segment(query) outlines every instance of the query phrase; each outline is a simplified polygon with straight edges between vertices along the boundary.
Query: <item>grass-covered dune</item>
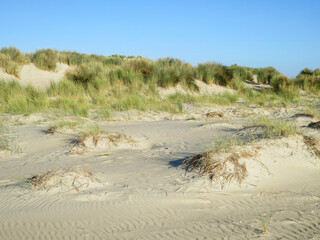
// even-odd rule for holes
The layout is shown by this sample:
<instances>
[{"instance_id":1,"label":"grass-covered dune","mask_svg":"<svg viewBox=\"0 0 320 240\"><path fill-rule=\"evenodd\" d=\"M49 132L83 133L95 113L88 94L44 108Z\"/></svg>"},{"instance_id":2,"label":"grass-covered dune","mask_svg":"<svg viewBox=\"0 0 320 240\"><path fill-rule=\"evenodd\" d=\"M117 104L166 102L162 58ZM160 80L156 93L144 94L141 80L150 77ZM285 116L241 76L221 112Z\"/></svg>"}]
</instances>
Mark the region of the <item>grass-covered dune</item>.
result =
<instances>
[{"instance_id":1,"label":"grass-covered dune","mask_svg":"<svg viewBox=\"0 0 320 240\"><path fill-rule=\"evenodd\" d=\"M46 91L40 91L31 86L23 87L17 82L8 82L0 80L0 113L27 113L43 111L60 111L70 114L86 116L92 110L104 117L109 117L113 111L123 111L133 109L144 111L148 110L159 111L165 111L177 113L182 111L182 103L191 102L198 104L206 103L228 105L242 98L248 103L258 104L264 106L281 104L285 105L298 99L300 89L309 91L318 92L320 80L320 69L313 70L305 69L294 79L290 79L272 67L260 68L252 68L235 65L227 66L212 62L201 63L195 66L175 58L162 58L155 60L139 57L118 55L106 56L48 49L40 49L33 53L23 53L15 47L2 47L0 51L0 67L5 72L19 78L19 73L23 65L33 63L39 69L55 72L57 63L66 63L71 67L66 73L64 79L51 85ZM235 89L236 93L193 95L199 90L196 79L209 84L215 84ZM159 87L165 88L174 87L178 85L183 86L190 94L174 94L164 99L159 94ZM271 90L254 91L246 86L245 81L255 81L262 84L268 84L272 86Z\"/></svg>"}]
</instances>

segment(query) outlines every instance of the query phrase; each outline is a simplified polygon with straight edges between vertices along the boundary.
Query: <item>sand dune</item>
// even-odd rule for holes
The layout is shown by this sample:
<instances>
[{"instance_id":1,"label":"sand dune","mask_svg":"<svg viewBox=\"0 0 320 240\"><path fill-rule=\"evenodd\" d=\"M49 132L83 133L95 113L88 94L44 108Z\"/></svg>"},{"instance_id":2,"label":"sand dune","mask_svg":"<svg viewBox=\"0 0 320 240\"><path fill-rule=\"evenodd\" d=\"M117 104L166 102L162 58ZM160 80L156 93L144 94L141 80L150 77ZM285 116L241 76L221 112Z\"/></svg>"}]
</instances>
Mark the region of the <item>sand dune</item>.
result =
<instances>
[{"instance_id":1,"label":"sand dune","mask_svg":"<svg viewBox=\"0 0 320 240\"><path fill-rule=\"evenodd\" d=\"M287 107L270 108L205 106L200 107L190 103L183 103L183 113L179 114L129 111L114 113L111 121L83 118L76 130L65 127L44 135L56 117L40 113L27 115L0 115L9 131L10 141L21 149L21 153L0 150L0 239L320 239L320 161L319 130L316 123L318 117ZM212 142L218 139L241 139L246 141L251 137L256 137L255 141L240 145L231 152L213 155L219 159L229 158L231 153L238 157L224 166L225 176L231 176L235 168L235 163L245 168L242 181L236 181L234 177L229 181L221 177L209 179L209 175L203 176L195 169L188 173L182 163L193 156L212 149ZM247 124L258 114L295 123L301 133L289 137L272 139L260 139L265 126ZM18 81L23 85L30 84L41 90L47 88L51 81L60 81L69 67L58 63L56 72L41 71L31 64L22 68ZM225 92L234 93L231 89L196 81L201 94L220 94ZM85 125L93 122L106 131L94 136L79 137L78 131L85 129ZM165 89L159 88L160 95L164 97L177 92L188 94L181 86ZM0 72L0 77L8 81L15 78ZM309 137L313 137L315 142L310 142Z\"/></svg>"},{"instance_id":2,"label":"sand dune","mask_svg":"<svg viewBox=\"0 0 320 240\"><path fill-rule=\"evenodd\" d=\"M110 147L103 142L93 151L89 151L82 155L68 155L74 134L69 132L58 132L52 135L43 133L48 127L48 121L36 125L26 119L25 125L15 126L8 121L9 130L13 133L22 150L22 154L0 153L0 213L1 239L204 239L316 239L320 237L319 203L320 193L320 160L300 135L281 139L257 141L250 145L243 146L240 150L254 150L258 153L253 157L240 159L246 164L248 175L241 184L233 182L222 189L219 182L211 182L209 178L201 176L195 171L188 173L180 165L185 159L206 149L215 138L244 137L259 130L252 128L243 129L247 119L236 115L223 124L223 119L208 119L203 113L203 118L196 121L174 120L148 121L100 122L101 126L110 128L114 131L136 139L145 147L135 148ZM305 134L317 136L319 130L308 128ZM32 186L30 182L36 175L40 181ZM283 116L294 116L291 112L282 112ZM44 185L42 179L48 177ZM275 111L269 114L279 114ZM302 119L294 118L298 122Z\"/></svg>"}]
</instances>

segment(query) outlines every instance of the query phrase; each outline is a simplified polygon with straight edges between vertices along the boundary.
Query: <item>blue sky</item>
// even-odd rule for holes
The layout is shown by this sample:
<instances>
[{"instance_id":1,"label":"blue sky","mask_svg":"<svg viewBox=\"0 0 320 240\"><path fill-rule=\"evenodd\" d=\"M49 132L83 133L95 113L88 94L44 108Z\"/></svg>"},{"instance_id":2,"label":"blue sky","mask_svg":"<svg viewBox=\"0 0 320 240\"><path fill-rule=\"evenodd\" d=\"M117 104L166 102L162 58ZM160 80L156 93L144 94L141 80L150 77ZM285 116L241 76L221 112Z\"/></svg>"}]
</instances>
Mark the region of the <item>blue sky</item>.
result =
<instances>
[{"instance_id":1,"label":"blue sky","mask_svg":"<svg viewBox=\"0 0 320 240\"><path fill-rule=\"evenodd\" d=\"M166 56L176 57L193 64L206 61L215 61L226 65L235 64L256 67L273 66L282 72L290 76L294 76L302 69L307 66L312 69L320 67L320 0L277 0L232 0L216 1L196 0L192 1L184 0L151 0L141 1L117 0L103 1L93 0L89 1L81 0L30 1L1 0L0 30L0 47L7 46L15 46L25 52L34 51L38 48L52 48L60 50L73 50L85 53L93 53L105 55L118 54L142 56L154 59Z\"/></svg>"}]
</instances>

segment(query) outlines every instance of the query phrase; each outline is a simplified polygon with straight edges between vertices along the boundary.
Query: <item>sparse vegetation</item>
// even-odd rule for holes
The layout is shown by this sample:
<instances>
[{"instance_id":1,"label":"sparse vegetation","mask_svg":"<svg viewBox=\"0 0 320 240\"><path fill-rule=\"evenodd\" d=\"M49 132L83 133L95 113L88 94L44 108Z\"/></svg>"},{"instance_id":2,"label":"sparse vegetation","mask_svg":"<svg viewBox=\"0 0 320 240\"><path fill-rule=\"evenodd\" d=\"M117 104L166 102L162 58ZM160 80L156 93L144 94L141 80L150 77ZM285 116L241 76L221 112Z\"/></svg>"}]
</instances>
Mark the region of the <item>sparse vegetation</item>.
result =
<instances>
[{"instance_id":1,"label":"sparse vegetation","mask_svg":"<svg viewBox=\"0 0 320 240\"><path fill-rule=\"evenodd\" d=\"M68 127L66 128L70 129L74 129L78 124L78 122L74 121L69 121L61 120L57 122L56 122L51 126L43 133L48 134L53 134L59 130L60 129Z\"/></svg>"},{"instance_id":2,"label":"sparse vegetation","mask_svg":"<svg viewBox=\"0 0 320 240\"><path fill-rule=\"evenodd\" d=\"M237 153L233 153L229 155L222 159L215 159L214 152L204 152L206 153L198 154L186 160L181 165L185 167L187 172L194 171L192 170L197 170L200 175L207 176L211 179L211 181L219 182L222 189L226 185L233 181L235 181L240 184L247 175L247 169L245 163L240 164L239 159L241 158L241 154Z\"/></svg>"},{"instance_id":3,"label":"sparse vegetation","mask_svg":"<svg viewBox=\"0 0 320 240\"><path fill-rule=\"evenodd\" d=\"M263 116L258 116L253 122L254 125L262 126L263 130L262 137L266 138L270 138L287 137L291 135L298 134L298 130L297 126L293 123L288 123L287 121L278 119L274 119Z\"/></svg>"},{"instance_id":4,"label":"sparse vegetation","mask_svg":"<svg viewBox=\"0 0 320 240\"><path fill-rule=\"evenodd\" d=\"M93 173L85 169L78 167L73 167L69 169L57 169L48 171L42 174L36 175L26 180L28 184L29 183L32 189L35 189L48 191L56 189L63 192L76 191L78 192L87 188L92 183L101 183L101 181L93 175Z\"/></svg>"},{"instance_id":5,"label":"sparse vegetation","mask_svg":"<svg viewBox=\"0 0 320 240\"><path fill-rule=\"evenodd\" d=\"M2 151L7 150L12 152L13 153L21 153L21 149L20 146L13 141L12 136L11 138L8 134L8 130L5 127L1 121L0 122L0 151Z\"/></svg>"}]
</instances>

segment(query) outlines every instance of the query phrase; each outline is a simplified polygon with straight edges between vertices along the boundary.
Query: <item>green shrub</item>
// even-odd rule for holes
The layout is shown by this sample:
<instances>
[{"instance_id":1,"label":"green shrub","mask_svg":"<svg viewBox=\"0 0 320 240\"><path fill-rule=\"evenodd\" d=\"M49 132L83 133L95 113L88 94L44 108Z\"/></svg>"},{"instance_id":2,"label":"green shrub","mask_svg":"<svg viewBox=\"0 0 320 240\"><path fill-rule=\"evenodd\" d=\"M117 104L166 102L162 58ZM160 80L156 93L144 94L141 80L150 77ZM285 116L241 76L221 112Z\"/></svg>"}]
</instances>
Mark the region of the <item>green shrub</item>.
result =
<instances>
[{"instance_id":1,"label":"green shrub","mask_svg":"<svg viewBox=\"0 0 320 240\"><path fill-rule=\"evenodd\" d=\"M214 77L215 69L217 64L215 63L205 62L207 63L199 63L196 68L195 71L195 76L202 81L207 83L210 84L214 82Z\"/></svg>"},{"instance_id":2,"label":"green shrub","mask_svg":"<svg viewBox=\"0 0 320 240\"><path fill-rule=\"evenodd\" d=\"M62 52L58 52L58 61L62 63L68 64L69 66L73 66L80 65L80 64L89 62L89 55L85 54L81 54L76 52L68 51L60 51Z\"/></svg>"},{"instance_id":3,"label":"green shrub","mask_svg":"<svg viewBox=\"0 0 320 240\"><path fill-rule=\"evenodd\" d=\"M58 62L58 52L52 49L38 49L32 56L32 62L40 69L50 71L55 71L56 67L56 63Z\"/></svg>"},{"instance_id":4,"label":"green shrub","mask_svg":"<svg viewBox=\"0 0 320 240\"><path fill-rule=\"evenodd\" d=\"M258 81L260 83L265 84L269 84L271 83L271 79L276 75L278 75L281 73L274 68L272 67L267 67L265 68L254 68L253 70L253 74L257 75Z\"/></svg>"},{"instance_id":5,"label":"green shrub","mask_svg":"<svg viewBox=\"0 0 320 240\"><path fill-rule=\"evenodd\" d=\"M235 64L233 66L232 64L229 68L233 73L234 76L237 76L237 78L242 80L243 81L247 80L252 81L253 79L252 69L251 69L247 67L239 66Z\"/></svg>"},{"instance_id":6,"label":"green shrub","mask_svg":"<svg viewBox=\"0 0 320 240\"><path fill-rule=\"evenodd\" d=\"M320 87L320 68L316 69L313 71L307 68L305 68L298 74L294 82L296 86L297 86L305 90L319 91Z\"/></svg>"},{"instance_id":7,"label":"green shrub","mask_svg":"<svg viewBox=\"0 0 320 240\"><path fill-rule=\"evenodd\" d=\"M156 82L159 86L164 87L176 86L176 85L180 83L197 91L197 87L194 82L194 73L192 65L185 63L178 59L170 58L161 58L163 59L158 59L155 64L155 70L152 76L152 80Z\"/></svg>"},{"instance_id":8,"label":"green shrub","mask_svg":"<svg viewBox=\"0 0 320 240\"><path fill-rule=\"evenodd\" d=\"M132 59L126 62L125 66L137 72L139 72L143 74L144 79L148 79L153 73L155 69L155 63L151 60L143 58L135 58L137 59Z\"/></svg>"},{"instance_id":9,"label":"green shrub","mask_svg":"<svg viewBox=\"0 0 320 240\"><path fill-rule=\"evenodd\" d=\"M20 52L20 50L14 47L4 47L0 49L0 53L5 55L5 56L9 57L9 59L16 63L21 65L28 64L30 61L28 57L23 53Z\"/></svg>"},{"instance_id":10,"label":"green shrub","mask_svg":"<svg viewBox=\"0 0 320 240\"><path fill-rule=\"evenodd\" d=\"M10 59L11 58L1 53L0 54L0 68L3 68L6 73L14 76L19 77L20 67L20 65Z\"/></svg>"},{"instance_id":11,"label":"green shrub","mask_svg":"<svg viewBox=\"0 0 320 240\"><path fill-rule=\"evenodd\" d=\"M274 76L271 80L271 85L276 93L283 92L288 89L289 85L290 85L290 81L287 76L281 74Z\"/></svg>"},{"instance_id":12,"label":"green shrub","mask_svg":"<svg viewBox=\"0 0 320 240\"><path fill-rule=\"evenodd\" d=\"M313 73L314 76L320 76L320 68L318 68L314 70Z\"/></svg>"},{"instance_id":13,"label":"green shrub","mask_svg":"<svg viewBox=\"0 0 320 240\"><path fill-rule=\"evenodd\" d=\"M207 63L199 63L195 70L195 76L201 80L209 84L214 83L219 85L226 86L230 84L234 74L233 73L232 69L220 64L207 62Z\"/></svg>"},{"instance_id":14,"label":"green shrub","mask_svg":"<svg viewBox=\"0 0 320 240\"><path fill-rule=\"evenodd\" d=\"M313 75L313 71L308 68L304 68L300 73L301 75L305 75L312 76Z\"/></svg>"},{"instance_id":15,"label":"green shrub","mask_svg":"<svg viewBox=\"0 0 320 240\"><path fill-rule=\"evenodd\" d=\"M125 61L121 58L117 57L105 57L102 61L103 65L108 66L114 66L112 65L116 66L120 65Z\"/></svg>"},{"instance_id":16,"label":"green shrub","mask_svg":"<svg viewBox=\"0 0 320 240\"><path fill-rule=\"evenodd\" d=\"M244 92L245 90L245 85L243 81L243 79L240 75L236 74L234 75L236 76L234 76L229 84L230 87L234 89L239 91L240 92Z\"/></svg>"},{"instance_id":17,"label":"green shrub","mask_svg":"<svg viewBox=\"0 0 320 240\"><path fill-rule=\"evenodd\" d=\"M131 85L138 82L143 82L143 76L141 73L133 71L133 70L125 68L116 68L118 69L113 69L107 72L106 75L107 78L111 84L113 84L120 83L126 85Z\"/></svg>"},{"instance_id":18,"label":"green shrub","mask_svg":"<svg viewBox=\"0 0 320 240\"><path fill-rule=\"evenodd\" d=\"M233 77L233 72L228 67L218 64L215 69L214 78L214 82L219 85L226 86L230 84Z\"/></svg>"},{"instance_id":19,"label":"green shrub","mask_svg":"<svg viewBox=\"0 0 320 240\"><path fill-rule=\"evenodd\" d=\"M72 80L77 83L84 84L82 85L87 86L88 83L93 81L97 78L101 77L103 73L103 69L101 64L96 62L91 62L89 63L83 63L71 70L67 71L65 75L68 79Z\"/></svg>"}]
</instances>

